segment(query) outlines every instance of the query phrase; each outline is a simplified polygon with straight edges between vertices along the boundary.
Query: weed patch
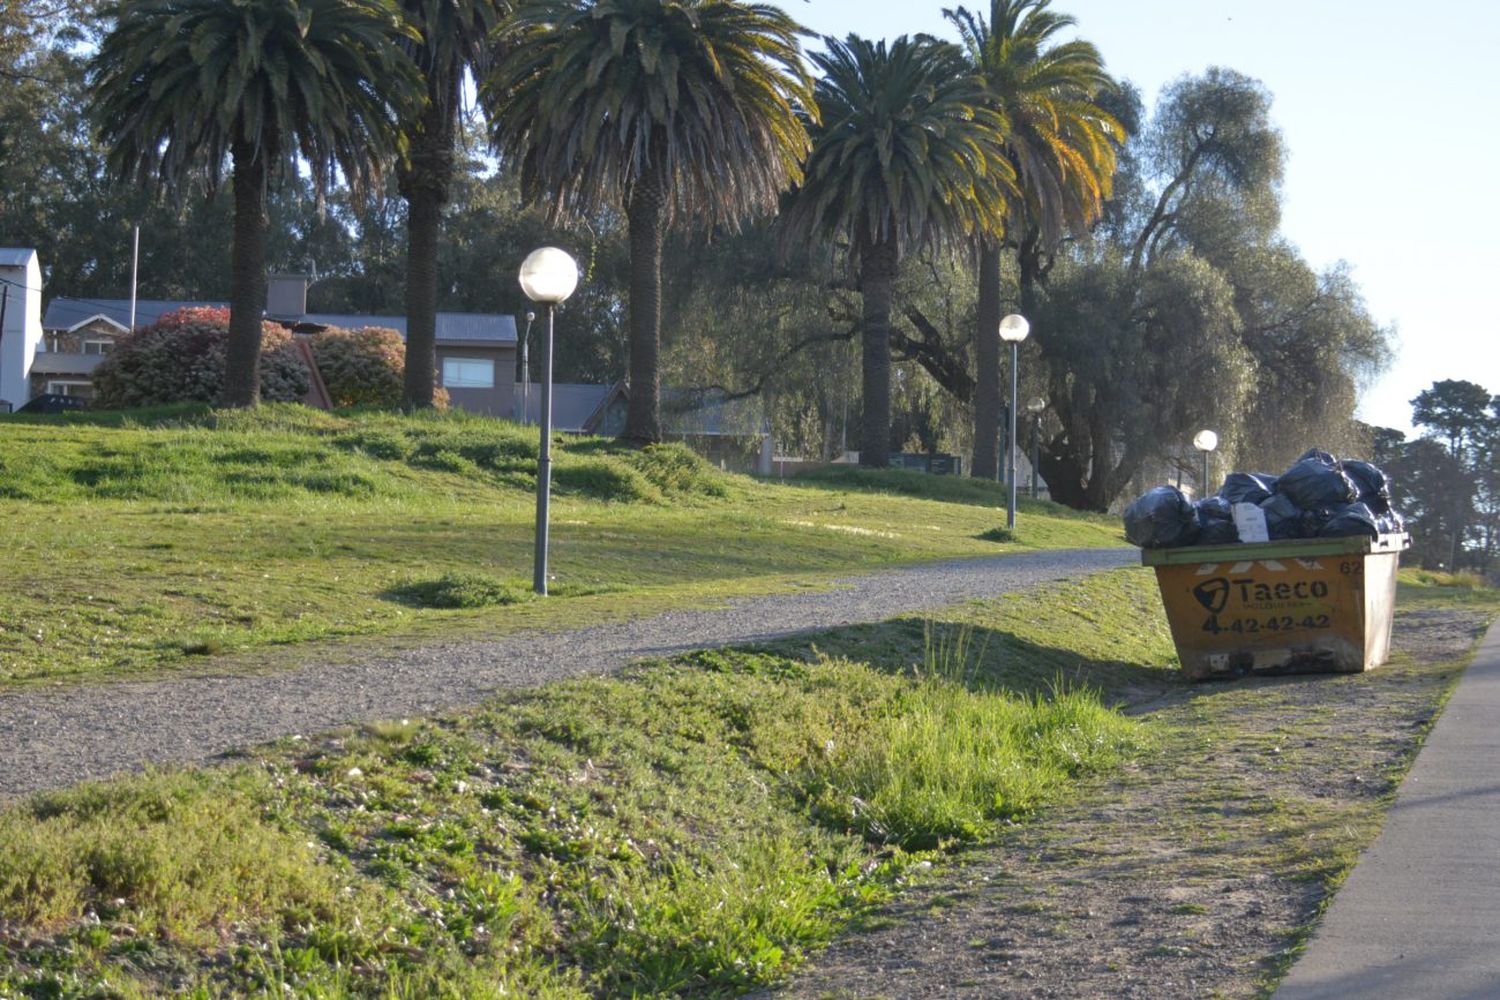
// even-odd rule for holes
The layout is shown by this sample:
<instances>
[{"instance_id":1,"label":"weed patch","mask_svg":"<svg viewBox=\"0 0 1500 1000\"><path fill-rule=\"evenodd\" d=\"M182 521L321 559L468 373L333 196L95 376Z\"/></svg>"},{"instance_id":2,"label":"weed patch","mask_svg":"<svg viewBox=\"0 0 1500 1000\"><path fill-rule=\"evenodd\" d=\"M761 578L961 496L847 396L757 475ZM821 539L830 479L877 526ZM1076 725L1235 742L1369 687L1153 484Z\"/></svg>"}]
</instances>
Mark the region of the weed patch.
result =
<instances>
[{"instance_id":1,"label":"weed patch","mask_svg":"<svg viewBox=\"0 0 1500 1000\"><path fill-rule=\"evenodd\" d=\"M531 598L531 593L521 584L503 581L479 574L446 574L436 579L407 582L392 589L391 594L397 599L413 606L424 608L478 608L514 604Z\"/></svg>"}]
</instances>

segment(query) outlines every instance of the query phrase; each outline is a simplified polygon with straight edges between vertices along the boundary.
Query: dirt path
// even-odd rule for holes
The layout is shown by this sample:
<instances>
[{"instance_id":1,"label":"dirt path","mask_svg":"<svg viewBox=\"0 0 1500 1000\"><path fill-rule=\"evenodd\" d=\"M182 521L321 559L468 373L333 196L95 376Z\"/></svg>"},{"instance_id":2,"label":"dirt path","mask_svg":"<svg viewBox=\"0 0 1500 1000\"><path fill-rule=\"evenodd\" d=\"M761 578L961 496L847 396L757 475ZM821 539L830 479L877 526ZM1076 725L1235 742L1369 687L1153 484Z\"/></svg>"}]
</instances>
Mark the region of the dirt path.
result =
<instances>
[{"instance_id":1,"label":"dirt path","mask_svg":"<svg viewBox=\"0 0 1500 1000\"><path fill-rule=\"evenodd\" d=\"M477 702L498 688L529 686L569 676L612 671L634 659L727 644L759 641L842 624L877 621L900 614L1004 593L1137 562L1133 548L1052 551L926 564L848 578L833 589L738 600L725 609L685 611L566 632L531 633L492 640L435 645L353 662L310 662L298 669L260 676L182 676L152 681L0 694L0 798L111 775L153 762L199 762L232 750L292 734L316 732L351 722L432 714Z\"/></svg>"},{"instance_id":2,"label":"dirt path","mask_svg":"<svg viewBox=\"0 0 1500 1000\"><path fill-rule=\"evenodd\" d=\"M1136 998L1160 1000L1263 996L1329 893L1328 885L1378 830L1384 797L1399 778L1483 626L1478 612L1418 611L1398 616L1393 664L1364 675L1281 678L1134 692L1130 701L1156 724L1160 746L1135 766L1087 788L1076 804L1048 811L985 849L971 852L953 869L903 895L897 905L837 942L775 996L783 998Z\"/></svg>"}]
</instances>

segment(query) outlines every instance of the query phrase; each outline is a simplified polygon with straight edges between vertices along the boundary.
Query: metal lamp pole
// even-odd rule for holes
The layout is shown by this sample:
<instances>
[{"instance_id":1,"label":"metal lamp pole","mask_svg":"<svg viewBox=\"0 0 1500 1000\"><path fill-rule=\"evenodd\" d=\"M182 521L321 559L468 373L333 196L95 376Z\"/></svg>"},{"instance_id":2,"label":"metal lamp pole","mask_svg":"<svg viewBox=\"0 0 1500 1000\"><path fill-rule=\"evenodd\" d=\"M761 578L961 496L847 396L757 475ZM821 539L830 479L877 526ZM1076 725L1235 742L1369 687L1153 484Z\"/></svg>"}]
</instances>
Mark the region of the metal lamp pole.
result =
<instances>
[{"instance_id":1,"label":"metal lamp pole","mask_svg":"<svg viewBox=\"0 0 1500 1000\"><path fill-rule=\"evenodd\" d=\"M522 264L519 279L524 292L531 300L546 305L547 309L539 414L540 434L538 466L533 590L539 595L547 595L547 562L548 558L552 412L551 399L553 367L554 319L556 306L572 294L578 283L578 272L575 260L564 251L553 247L543 247L531 253Z\"/></svg>"},{"instance_id":2,"label":"metal lamp pole","mask_svg":"<svg viewBox=\"0 0 1500 1000\"><path fill-rule=\"evenodd\" d=\"M520 422L523 425L529 424L529 398L530 394L529 355L529 340L531 327L535 319L535 311L528 311L526 315L526 328L521 345L522 391L522 402Z\"/></svg>"},{"instance_id":3,"label":"metal lamp pole","mask_svg":"<svg viewBox=\"0 0 1500 1000\"><path fill-rule=\"evenodd\" d=\"M1032 454L1030 484L1030 497L1034 500L1038 498L1038 474L1040 435L1039 430L1040 418L1047 405L1046 400L1039 397L1033 400L1027 407L1033 418L1032 431Z\"/></svg>"},{"instance_id":4,"label":"metal lamp pole","mask_svg":"<svg viewBox=\"0 0 1500 1000\"><path fill-rule=\"evenodd\" d=\"M1200 486L1200 498L1208 496L1210 487L1209 474L1209 457L1211 452L1216 449L1218 442L1217 434L1208 428L1199 431L1193 440L1194 447L1200 450L1202 458Z\"/></svg>"},{"instance_id":5,"label":"metal lamp pole","mask_svg":"<svg viewBox=\"0 0 1500 1000\"><path fill-rule=\"evenodd\" d=\"M1012 353L1010 370L1011 382L1010 404L1008 418L1008 434L1005 461L1008 474L1007 499L1007 529L1014 529L1016 520L1016 475L1014 449L1016 430L1018 383L1018 346L1029 335L1029 322L1020 314L1009 314L1002 319L999 326L1001 339L1011 344Z\"/></svg>"}]
</instances>

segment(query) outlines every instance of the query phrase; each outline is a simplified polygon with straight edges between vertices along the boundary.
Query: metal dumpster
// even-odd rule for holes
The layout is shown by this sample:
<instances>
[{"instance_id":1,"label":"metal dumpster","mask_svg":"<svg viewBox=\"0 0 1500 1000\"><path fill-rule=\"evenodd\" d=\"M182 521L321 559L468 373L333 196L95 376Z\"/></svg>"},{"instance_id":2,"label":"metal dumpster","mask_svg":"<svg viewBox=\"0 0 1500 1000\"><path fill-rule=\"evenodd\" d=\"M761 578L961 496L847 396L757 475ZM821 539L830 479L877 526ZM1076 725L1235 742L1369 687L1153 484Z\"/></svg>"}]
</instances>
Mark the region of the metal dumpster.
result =
<instances>
[{"instance_id":1,"label":"metal dumpster","mask_svg":"<svg viewBox=\"0 0 1500 1000\"><path fill-rule=\"evenodd\" d=\"M1360 672L1384 663L1388 656L1399 555L1410 543L1406 534L1392 534L1373 539L1364 536L1143 550L1142 563L1154 568L1183 673L1194 679L1297 672Z\"/></svg>"}]
</instances>

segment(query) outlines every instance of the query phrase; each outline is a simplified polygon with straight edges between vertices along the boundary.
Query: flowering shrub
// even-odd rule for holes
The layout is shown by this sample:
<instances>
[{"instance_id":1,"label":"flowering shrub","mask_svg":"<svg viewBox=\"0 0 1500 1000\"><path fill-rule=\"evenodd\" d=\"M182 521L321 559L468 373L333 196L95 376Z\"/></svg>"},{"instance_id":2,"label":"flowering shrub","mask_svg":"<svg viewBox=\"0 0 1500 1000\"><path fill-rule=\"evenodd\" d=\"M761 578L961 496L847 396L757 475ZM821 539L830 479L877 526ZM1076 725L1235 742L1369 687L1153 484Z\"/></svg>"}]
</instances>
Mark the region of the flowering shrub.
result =
<instances>
[{"instance_id":1,"label":"flowering shrub","mask_svg":"<svg viewBox=\"0 0 1500 1000\"><path fill-rule=\"evenodd\" d=\"M155 323L119 339L113 351L96 368L93 376L99 406L110 408L128 408L191 401L216 403L222 388L228 337L229 309L221 307L185 307L161 316ZM261 399L282 402L301 400L310 386L309 372L294 350L290 333L273 323L262 322Z\"/></svg>"},{"instance_id":2,"label":"flowering shrub","mask_svg":"<svg viewBox=\"0 0 1500 1000\"><path fill-rule=\"evenodd\" d=\"M334 407L358 406L398 407L403 401L404 344L397 330L378 327L365 327L353 330L329 328L312 336L311 343L314 357Z\"/></svg>"},{"instance_id":3,"label":"flowering shrub","mask_svg":"<svg viewBox=\"0 0 1500 1000\"><path fill-rule=\"evenodd\" d=\"M391 408L402 406L404 397L404 372L405 344L399 333L392 329L380 327L364 327L352 330L330 327L310 338L313 355L334 407L367 406ZM439 410L448 407L448 393L439 386L435 389L434 402Z\"/></svg>"}]
</instances>

